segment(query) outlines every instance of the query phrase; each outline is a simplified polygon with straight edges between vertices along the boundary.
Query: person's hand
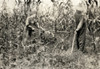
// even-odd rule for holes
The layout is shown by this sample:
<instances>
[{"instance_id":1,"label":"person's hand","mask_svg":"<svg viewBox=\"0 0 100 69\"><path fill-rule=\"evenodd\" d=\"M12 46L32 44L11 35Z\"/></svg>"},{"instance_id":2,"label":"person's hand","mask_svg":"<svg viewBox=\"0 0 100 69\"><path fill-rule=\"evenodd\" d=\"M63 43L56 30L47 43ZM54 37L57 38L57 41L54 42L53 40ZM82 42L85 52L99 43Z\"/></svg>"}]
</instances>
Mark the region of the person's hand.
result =
<instances>
[{"instance_id":1,"label":"person's hand","mask_svg":"<svg viewBox=\"0 0 100 69\"><path fill-rule=\"evenodd\" d=\"M94 23L97 21L94 19L93 22Z\"/></svg>"}]
</instances>

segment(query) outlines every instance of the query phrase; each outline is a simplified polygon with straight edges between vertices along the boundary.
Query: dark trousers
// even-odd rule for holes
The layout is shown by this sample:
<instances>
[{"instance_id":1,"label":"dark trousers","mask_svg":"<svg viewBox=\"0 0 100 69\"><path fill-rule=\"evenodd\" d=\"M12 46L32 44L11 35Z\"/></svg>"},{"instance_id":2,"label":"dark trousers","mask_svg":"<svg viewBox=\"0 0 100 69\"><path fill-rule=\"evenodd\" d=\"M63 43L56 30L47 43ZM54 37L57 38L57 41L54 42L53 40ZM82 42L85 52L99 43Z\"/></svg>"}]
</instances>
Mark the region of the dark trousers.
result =
<instances>
[{"instance_id":1,"label":"dark trousers","mask_svg":"<svg viewBox=\"0 0 100 69\"><path fill-rule=\"evenodd\" d=\"M76 41L77 47L79 50L84 51L85 44L86 38L86 24L84 20L82 21L84 22L81 29L77 31Z\"/></svg>"}]
</instances>

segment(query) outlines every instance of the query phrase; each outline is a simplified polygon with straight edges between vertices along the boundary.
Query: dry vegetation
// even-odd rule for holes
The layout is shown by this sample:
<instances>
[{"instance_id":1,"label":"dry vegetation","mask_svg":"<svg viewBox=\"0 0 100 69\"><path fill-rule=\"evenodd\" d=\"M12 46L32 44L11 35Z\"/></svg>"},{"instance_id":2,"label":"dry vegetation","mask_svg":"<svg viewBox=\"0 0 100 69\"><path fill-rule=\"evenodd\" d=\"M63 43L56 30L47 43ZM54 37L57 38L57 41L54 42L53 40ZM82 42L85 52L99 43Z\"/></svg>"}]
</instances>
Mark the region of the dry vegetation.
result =
<instances>
[{"instance_id":1,"label":"dry vegetation","mask_svg":"<svg viewBox=\"0 0 100 69\"><path fill-rule=\"evenodd\" d=\"M70 55L72 40L75 28L75 26L73 14L70 3L69 1L68 5L64 6L62 6L66 4L62 3L63 4L59 6L59 11L60 13L56 20L54 21L48 17L44 16L43 15L41 19L40 20L38 16L37 18L38 22L42 24L39 25L48 31L52 32L53 33L55 37L53 37L49 34L45 33L42 34L44 35L37 35L43 31L39 29L38 29L33 32L31 37L28 38L25 45L24 46L23 42L26 37L25 36L26 33L24 32L25 22L28 15L35 14L35 11L34 13L29 11L27 11L31 9L26 10L27 7L20 5L23 9L13 9L14 13L12 16L5 12L6 11L7 11L5 6L4 9L0 14L0 69L100 69L100 55L98 54L94 54L92 40L92 36L87 32L86 51L86 53L83 53L75 49L75 51L71 54ZM55 29L54 25L56 25L57 29L56 30L58 31L54 32L55 30ZM62 11L66 9L67 10L69 10L65 13ZM62 29L63 26L65 26L65 29ZM63 10L60 9L64 8L63 9ZM17 11L18 10L20 11Z\"/></svg>"}]
</instances>

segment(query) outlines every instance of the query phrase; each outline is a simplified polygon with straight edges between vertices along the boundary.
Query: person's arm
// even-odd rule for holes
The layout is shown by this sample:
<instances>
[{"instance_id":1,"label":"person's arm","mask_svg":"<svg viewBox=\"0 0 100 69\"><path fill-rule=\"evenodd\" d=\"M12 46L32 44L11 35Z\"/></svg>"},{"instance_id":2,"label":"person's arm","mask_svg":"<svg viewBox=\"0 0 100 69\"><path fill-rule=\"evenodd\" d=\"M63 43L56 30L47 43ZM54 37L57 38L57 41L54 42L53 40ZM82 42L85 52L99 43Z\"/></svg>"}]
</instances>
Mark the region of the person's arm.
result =
<instances>
[{"instance_id":1,"label":"person's arm","mask_svg":"<svg viewBox=\"0 0 100 69\"><path fill-rule=\"evenodd\" d=\"M83 18L82 18L78 25L76 29L76 32L80 30L82 28L84 21L83 23Z\"/></svg>"},{"instance_id":2,"label":"person's arm","mask_svg":"<svg viewBox=\"0 0 100 69\"><path fill-rule=\"evenodd\" d=\"M29 23L29 19L32 18L33 18L37 15L34 14L32 15L27 17L26 22L26 27Z\"/></svg>"}]
</instances>

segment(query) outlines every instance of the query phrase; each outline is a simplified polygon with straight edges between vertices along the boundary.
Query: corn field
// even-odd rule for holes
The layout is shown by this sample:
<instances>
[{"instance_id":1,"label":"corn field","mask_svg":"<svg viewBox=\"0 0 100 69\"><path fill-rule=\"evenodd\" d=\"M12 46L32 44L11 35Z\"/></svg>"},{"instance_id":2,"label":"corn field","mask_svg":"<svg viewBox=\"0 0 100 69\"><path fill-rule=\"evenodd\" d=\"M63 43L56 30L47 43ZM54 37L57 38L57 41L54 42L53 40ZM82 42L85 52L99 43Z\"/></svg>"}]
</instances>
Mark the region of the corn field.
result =
<instances>
[{"instance_id":1,"label":"corn field","mask_svg":"<svg viewBox=\"0 0 100 69\"><path fill-rule=\"evenodd\" d=\"M97 40L99 40L99 31L100 22L94 23L96 24L90 23L88 21L87 26L89 25L90 27L90 33L87 29L86 36L86 44L85 49L86 53L82 53L82 52L77 50L76 48L76 44L72 54L70 54L71 51L73 38L75 29L76 29L74 14L74 10L72 8L72 4L70 0L63 2L60 3L57 1L53 3L52 2L52 7L51 5L46 8L45 8L47 5L40 2L41 1L37 2L34 0L28 0L33 2L28 2L25 0L23 4L20 0L15 4L19 7L13 9L13 13L8 12L7 5L8 4L4 1L2 5L3 6L1 11L0 14L0 69L100 69L100 56L99 52L100 48L99 45L100 45L100 41L97 43L99 44L95 53L94 48L94 42L93 44L94 39L92 39L98 37ZM35 21L39 24L39 28L31 26L31 31L32 31L30 36L28 36L28 34L26 30L26 25ZM100 18L100 11L99 13L100 8L99 7L97 12L96 12ZM97 32L94 35L93 37L93 32ZM45 9L40 9L43 8L44 8Z\"/></svg>"}]
</instances>

